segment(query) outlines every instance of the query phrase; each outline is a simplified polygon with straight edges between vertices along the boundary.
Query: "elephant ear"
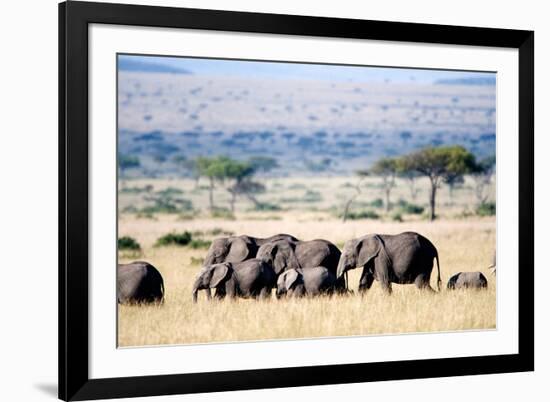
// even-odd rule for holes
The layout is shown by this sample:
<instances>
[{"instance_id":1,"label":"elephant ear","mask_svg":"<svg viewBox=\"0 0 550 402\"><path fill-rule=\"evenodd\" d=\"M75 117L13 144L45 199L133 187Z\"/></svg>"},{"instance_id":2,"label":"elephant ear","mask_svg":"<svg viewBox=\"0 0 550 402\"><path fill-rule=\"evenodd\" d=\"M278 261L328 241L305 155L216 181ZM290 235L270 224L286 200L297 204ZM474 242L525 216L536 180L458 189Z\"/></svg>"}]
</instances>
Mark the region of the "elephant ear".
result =
<instances>
[{"instance_id":1,"label":"elephant ear","mask_svg":"<svg viewBox=\"0 0 550 402\"><path fill-rule=\"evenodd\" d=\"M249 247L247 243L244 239L239 237L234 237L229 242L229 251L226 257L225 261L229 262L236 263L244 261L248 258L249 254Z\"/></svg>"},{"instance_id":2,"label":"elephant ear","mask_svg":"<svg viewBox=\"0 0 550 402\"><path fill-rule=\"evenodd\" d=\"M210 288L215 288L228 276L230 269L230 264L226 263L222 263L224 264L217 264L213 267L212 268L213 272L210 281Z\"/></svg>"},{"instance_id":3,"label":"elephant ear","mask_svg":"<svg viewBox=\"0 0 550 402\"><path fill-rule=\"evenodd\" d=\"M301 268L296 257L293 245L286 241L282 241L276 243L272 249L273 267L277 275L286 270Z\"/></svg>"},{"instance_id":4,"label":"elephant ear","mask_svg":"<svg viewBox=\"0 0 550 402\"><path fill-rule=\"evenodd\" d=\"M297 270L296 269L293 269L289 270L284 273L285 277L285 289L290 290L292 286L296 283L299 278L299 274Z\"/></svg>"},{"instance_id":5,"label":"elephant ear","mask_svg":"<svg viewBox=\"0 0 550 402\"><path fill-rule=\"evenodd\" d=\"M382 245L377 235L366 237L358 241L356 245L357 261L357 266L363 266L369 263L370 261L378 256L381 250Z\"/></svg>"}]
</instances>

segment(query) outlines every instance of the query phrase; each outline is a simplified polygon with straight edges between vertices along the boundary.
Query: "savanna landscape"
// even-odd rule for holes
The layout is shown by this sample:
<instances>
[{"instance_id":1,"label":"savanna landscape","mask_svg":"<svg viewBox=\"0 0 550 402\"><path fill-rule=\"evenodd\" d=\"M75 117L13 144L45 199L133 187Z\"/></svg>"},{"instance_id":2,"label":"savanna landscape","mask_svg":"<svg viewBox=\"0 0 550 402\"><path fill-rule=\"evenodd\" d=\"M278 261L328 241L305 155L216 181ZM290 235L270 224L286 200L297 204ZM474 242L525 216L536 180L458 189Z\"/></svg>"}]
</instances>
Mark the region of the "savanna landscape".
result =
<instances>
[{"instance_id":1,"label":"savanna landscape","mask_svg":"<svg viewBox=\"0 0 550 402\"><path fill-rule=\"evenodd\" d=\"M378 82L346 80L326 81L322 76L307 80L284 76L252 78L234 77L226 70L221 75L199 73L191 63L188 70L167 69L134 61L119 65L119 101L118 262L147 261L161 273L165 290L163 303L118 305L118 347L178 344L488 329L496 328L496 277L489 272L496 245L494 85L485 77L456 76L419 77L390 75ZM376 281L366 293L357 292L362 268L349 271L349 293L315 297L207 300L202 291L196 304L192 299L193 284L213 239L244 234L262 238L285 232L303 240L326 239L342 250L346 241L368 234L396 234L408 231L418 232L430 240L438 250L442 282L439 293L419 289L413 284L394 284L390 295ZM463 271L480 271L488 280L487 288L447 290L446 283L453 274ZM429 284L437 290L437 275L435 266Z\"/></svg>"},{"instance_id":2,"label":"savanna landscape","mask_svg":"<svg viewBox=\"0 0 550 402\"><path fill-rule=\"evenodd\" d=\"M313 337L479 329L496 328L496 278L487 271L495 245L495 216L478 216L463 211L471 203L472 191L466 186L456 191L452 205L447 192L442 192L439 203L442 217L432 223L420 214L405 214L397 221L395 212L386 217L382 207L369 209L382 215L377 219L361 218L342 222L342 218L322 208L336 201L347 181L341 178L302 180L304 184L298 187L299 179L277 179L268 184L282 191L289 187L296 198L302 197L310 190L326 196L325 200L309 203L301 201L303 208L290 211L246 211L253 206L244 200L235 207L243 212L220 214L216 217L159 213L147 215L121 213L119 221L119 236L130 236L139 242L141 251L119 250L119 261L147 260L157 267L164 277L166 292L164 304L147 306L119 305L119 346L198 343L286 338ZM193 304L191 295L194 278L200 269L209 241L216 237L245 233L264 238L276 233L291 233L300 239L325 238L342 247L346 240L368 233L398 233L409 230L419 232L429 238L439 250L443 285L440 293L430 294L419 290L413 285L394 285L392 295L387 295L375 283L365 296L347 295L306 299L257 301L245 299L206 302L205 295L200 295L198 304ZM461 271L482 271L490 282L487 291L467 290L446 291L445 284L452 274ZM185 194L193 193L195 183L191 180L132 180L127 186L145 187L152 186L151 193L178 187ZM159 238L169 233L181 233L190 232L197 242L184 245L156 245ZM375 187L378 178L364 184L365 189L372 188L360 201L380 205L381 190ZM137 205L144 194L125 195L124 190L119 198L122 209L126 202ZM207 205L207 189L202 189L202 195L188 195L194 204ZM356 292L361 269L355 269L349 275L350 288ZM418 197L427 200L427 183L421 183ZM223 189L218 189L221 204L225 195ZM432 275L432 287L436 287L435 275ZM308 211L305 206L311 204L312 210Z\"/></svg>"}]
</instances>

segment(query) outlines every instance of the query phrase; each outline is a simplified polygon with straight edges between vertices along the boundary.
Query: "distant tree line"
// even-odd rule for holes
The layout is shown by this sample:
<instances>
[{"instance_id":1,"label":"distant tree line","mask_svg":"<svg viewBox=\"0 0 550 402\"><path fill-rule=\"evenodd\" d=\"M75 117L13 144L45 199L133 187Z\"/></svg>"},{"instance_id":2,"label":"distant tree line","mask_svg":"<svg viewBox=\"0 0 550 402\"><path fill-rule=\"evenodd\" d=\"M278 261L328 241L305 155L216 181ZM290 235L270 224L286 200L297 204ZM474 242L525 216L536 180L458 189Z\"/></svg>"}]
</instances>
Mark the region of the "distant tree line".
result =
<instances>
[{"instance_id":1,"label":"distant tree line","mask_svg":"<svg viewBox=\"0 0 550 402\"><path fill-rule=\"evenodd\" d=\"M436 196L442 182L449 186L451 196L455 186L464 181L464 175L472 175L475 182L475 196L480 205L487 201L486 187L490 184L491 178L494 172L495 160L494 156L477 161L474 155L462 146L454 145L455 146L429 147L396 158L382 158L375 162L373 166L368 169L356 171L360 179L355 192L345 204L343 218L345 222L351 204L361 191L360 184L363 178L369 176L376 176L381 178L384 195L384 202L385 210L389 211L391 205L390 196L397 177L403 178L408 181L412 199L416 199L417 191L414 180L419 177L427 177L430 183L429 200L429 219L433 221L436 217Z\"/></svg>"}]
</instances>

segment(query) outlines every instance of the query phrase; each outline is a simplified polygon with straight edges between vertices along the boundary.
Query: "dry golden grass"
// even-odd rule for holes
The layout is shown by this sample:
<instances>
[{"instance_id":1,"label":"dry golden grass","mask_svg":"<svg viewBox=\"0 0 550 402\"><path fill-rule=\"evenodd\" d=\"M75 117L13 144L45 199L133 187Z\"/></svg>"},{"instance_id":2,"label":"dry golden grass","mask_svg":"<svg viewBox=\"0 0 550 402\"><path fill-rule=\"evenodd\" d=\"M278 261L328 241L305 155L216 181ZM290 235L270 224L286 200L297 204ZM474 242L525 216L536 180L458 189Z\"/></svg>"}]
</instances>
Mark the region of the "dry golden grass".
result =
<instances>
[{"instance_id":1,"label":"dry golden grass","mask_svg":"<svg viewBox=\"0 0 550 402\"><path fill-rule=\"evenodd\" d=\"M135 237L143 246L143 254L137 257L120 254L120 262L126 262L137 258L147 260L159 269L165 280L166 300L163 306L119 306L118 346L198 343L310 337L320 337L496 328L496 296L495 279L487 270L495 245L495 218L473 218L458 220L387 222L369 220L342 222L326 213L277 212L278 219L257 220L274 214L249 213L237 214L237 220L201 219L180 222L175 216L160 215L155 219L137 219L132 215L122 215L119 222L119 236L128 235ZM408 230L419 232L429 238L439 250L443 281L442 292L434 294L419 291L412 285L393 285L394 293L390 296L382 292L377 281L364 298L358 295L311 299L254 301L248 300L209 302L201 294L196 305L192 303L191 292L193 278L201 266L192 263L192 258L202 258L206 251L180 247L152 247L159 236L173 230L207 230L213 228L222 228L238 234L244 233L257 236L266 236L281 232L291 233L302 239L324 238L341 245L345 240L372 232L393 234ZM488 291L446 291L445 286L450 276L457 271L482 271L489 280ZM350 286L356 290L360 274L358 269L350 273ZM436 268L432 275L432 287L436 286Z\"/></svg>"}]
</instances>

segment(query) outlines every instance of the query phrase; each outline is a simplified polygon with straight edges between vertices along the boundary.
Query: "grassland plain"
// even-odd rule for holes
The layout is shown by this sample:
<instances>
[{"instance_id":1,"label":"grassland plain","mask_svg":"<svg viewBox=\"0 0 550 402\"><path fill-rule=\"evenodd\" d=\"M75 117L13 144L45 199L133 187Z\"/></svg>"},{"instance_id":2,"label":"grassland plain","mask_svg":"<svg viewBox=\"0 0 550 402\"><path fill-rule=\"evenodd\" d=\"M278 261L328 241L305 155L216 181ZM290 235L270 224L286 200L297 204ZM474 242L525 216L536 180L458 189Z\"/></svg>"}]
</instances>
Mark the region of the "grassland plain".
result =
<instances>
[{"instance_id":1,"label":"grassland plain","mask_svg":"<svg viewBox=\"0 0 550 402\"><path fill-rule=\"evenodd\" d=\"M467 188L455 192L453 203L446 199L446 191L440 191L439 210L441 218L432 223L417 217L407 217L401 222L383 218L378 220L366 219L343 222L328 209L339 198L348 188L342 184L354 180L338 178L324 180L316 178L304 186L279 179L280 185L273 188L294 188L303 192L316 186L321 195L320 205L269 212L249 212L250 204L238 204L234 219L214 219L201 212L192 219L183 219L176 214L156 214L143 219L132 213L119 214L119 236L132 236L142 245L142 251L138 255L120 251L119 262L127 262L137 259L147 260L159 269L165 279L166 301L162 306L119 306L118 342L121 347L146 345L220 342L422 332L496 328L496 279L488 273L487 267L495 246L495 217L458 217L457 213L475 202ZM175 246L155 247L154 243L160 236L173 231L221 231L265 237L280 232L290 233L304 240L326 238L341 247L346 240L369 233L393 234L411 230L429 237L439 250L443 283L442 292L433 294L419 291L412 285L394 285L391 297L382 292L377 282L364 297L357 295L295 300L231 300L207 302L202 294L197 304L192 303L191 292L192 284L206 250ZM454 272L476 270L483 272L489 280L488 291L446 291L445 284ZM131 186L152 183L155 190L171 187L183 188L184 193L191 193L192 181L132 181ZM380 195L380 190L371 186L371 191L363 192L357 202L365 202ZM206 207L206 191L194 192L193 205ZM357 269L350 273L350 287L356 291L361 271ZM120 196L120 207L140 200ZM279 193L268 191L269 197L289 197L286 190ZM394 199L407 191L401 185ZM434 268L431 284L436 288L436 273ZM421 187L419 202L424 198L425 187Z\"/></svg>"}]
</instances>

